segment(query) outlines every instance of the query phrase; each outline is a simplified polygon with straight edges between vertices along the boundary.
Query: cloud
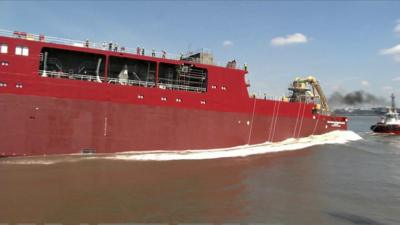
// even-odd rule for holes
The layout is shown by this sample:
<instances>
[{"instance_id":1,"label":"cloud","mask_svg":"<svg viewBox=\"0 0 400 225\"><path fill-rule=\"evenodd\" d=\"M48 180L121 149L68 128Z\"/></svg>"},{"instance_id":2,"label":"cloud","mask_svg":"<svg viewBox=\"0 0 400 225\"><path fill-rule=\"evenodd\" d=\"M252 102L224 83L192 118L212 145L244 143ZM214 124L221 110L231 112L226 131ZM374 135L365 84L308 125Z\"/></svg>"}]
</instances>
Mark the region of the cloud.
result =
<instances>
[{"instance_id":1,"label":"cloud","mask_svg":"<svg viewBox=\"0 0 400 225\"><path fill-rule=\"evenodd\" d=\"M396 25L394 29L394 31L395 33L400 34L400 19L396 21Z\"/></svg>"},{"instance_id":2,"label":"cloud","mask_svg":"<svg viewBox=\"0 0 400 225\"><path fill-rule=\"evenodd\" d=\"M398 44L393 47L386 49L382 49L380 52L380 54L385 55L389 55L393 56L393 58L396 62L400 62L400 44Z\"/></svg>"},{"instance_id":3,"label":"cloud","mask_svg":"<svg viewBox=\"0 0 400 225\"><path fill-rule=\"evenodd\" d=\"M394 32L399 33L400 33L400 23L396 25L394 29Z\"/></svg>"},{"instance_id":4,"label":"cloud","mask_svg":"<svg viewBox=\"0 0 400 225\"><path fill-rule=\"evenodd\" d=\"M393 78L392 81L400 81L400 76Z\"/></svg>"},{"instance_id":5,"label":"cloud","mask_svg":"<svg viewBox=\"0 0 400 225\"><path fill-rule=\"evenodd\" d=\"M370 85L369 81L365 80L362 80L361 83L361 85L365 86L369 86Z\"/></svg>"},{"instance_id":6,"label":"cloud","mask_svg":"<svg viewBox=\"0 0 400 225\"><path fill-rule=\"evenodd\" d=\"M283 46L287 45L296 44L307 43L308 41L308 39L304 34L300 33L296 33L294 34L290 34L285 36L287 37L276 37L271 40L271 45L276 46Z\"/></svg>"},{"instance_id":7,"label":"cloud","mask_svg":"<svg viewBox=\"0 0 400 225\"><path fill-rule=\"evenodd\" d=\"M393 90L393 87L391 86L382 86L382 89L390 91L391 90Z\"/></svg>"},{"instance_id":8,"label":"cloud","mask_svg":"<svg viewBox=\"0 0 400 225\"><path fill-rule=\"evenodd\" d=\"M380 50L380 54L385 55L391 55L395 61L400 63L400 44L398 44L390 48ZM400 36L400 19L398 19L394 28L393 31Z\"/></svg>"},{"instance_id":9,"label":"cloud","mask_svg":"<svg viewBox=\"0 0 400 225\"><path fill-rule=\"evenodd\" d=\"M400 55L400 44L397 45L391 48L386 49L382 49L380 52L381 54L386 55Z\"/></svg>"},{"instance_id":10,"label":"cloud","mask_svg":"<svg viewBox=\"0 0 400 225\"><path fill-rule=\"evenodd\" d=\"M224 47L229 47L233 46L233 42L230 40L225 40L225 42L224 40L222 44L223 46Z\"/></svg>"}]
</instances>

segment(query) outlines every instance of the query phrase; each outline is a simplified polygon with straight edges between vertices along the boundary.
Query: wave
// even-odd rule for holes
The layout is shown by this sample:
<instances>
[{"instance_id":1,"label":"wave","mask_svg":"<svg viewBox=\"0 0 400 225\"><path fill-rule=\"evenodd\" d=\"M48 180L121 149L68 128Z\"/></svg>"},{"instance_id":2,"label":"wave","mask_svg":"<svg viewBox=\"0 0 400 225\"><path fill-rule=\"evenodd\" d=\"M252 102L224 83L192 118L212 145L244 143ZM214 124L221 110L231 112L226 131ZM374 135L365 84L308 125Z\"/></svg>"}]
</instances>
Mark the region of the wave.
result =
<instances>
[{"instance_id":1,"label":"wave","mask_svg":"<svg viewBox=\"0 0 400 225\"><path fill-rule=\"evenodd\" d=\"M307 137L295 139L291 138L284 141L275 143L267 142L261 144L251 145L246 145L229 148L206 150L167 151L161 151L143 152L139 153L135 152L117 153L111 156L107 156L108 159L127 160L148 160L157 161L180 160L192 160L213 159L222 158L243 157L255 155L288 151L298 150L317 145L332 144L343 144L352 141L362 140L362 138L357 134L352 131L334 131L320 135L314 135Z\"/></svg>"},{"instance_id":2,"label":"wave","mask_svg":"<svg viewBox=\"0 0 400 225\"><path fill-rule=\"evenodd\" d=\"M334 144L342 144L353 141L361 140L362 138L357 134L352 131L334 131L320 135L314 135L307 137L295 139L291 138L281 142L266 142L261 144L251 145L246 145L228 148L200 150L168 151L164 151L160 150L156 151L114 153L110 154L82 156L84 155L48 156L44 157L40 156L25 157L19 158L11 158L0 160L0 164L20 164L29 165L33 164L48 165L67 162L77 162L83 160L101 159L116 160L149 161L191 160L215 159L220 158L244 157L248 156L272 153L298 150L317 145Z\"/></svg>"}]
</instances>

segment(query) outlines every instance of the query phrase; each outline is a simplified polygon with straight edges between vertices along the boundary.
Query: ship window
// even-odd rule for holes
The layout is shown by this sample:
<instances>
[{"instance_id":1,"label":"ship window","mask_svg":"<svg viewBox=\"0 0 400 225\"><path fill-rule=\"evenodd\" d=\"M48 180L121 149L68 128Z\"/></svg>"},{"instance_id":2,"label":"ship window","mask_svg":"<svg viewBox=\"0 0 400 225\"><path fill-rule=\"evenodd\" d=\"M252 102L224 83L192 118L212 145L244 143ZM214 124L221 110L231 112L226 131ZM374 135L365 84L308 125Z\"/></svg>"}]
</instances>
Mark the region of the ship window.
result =
<instances>
[{"instance_id":1,"label":"ship window","mask_svg":"<svg viewBox=\"0 0 400 225\"><path fill-rule=\"evenodd\" d=\"M5 54L9 53L8 52L8 45L6 44L0 44L0 53Z\"/></svg>"},{"instance_id":2,"label":"ship window","mask_svg":"<svg viewBox=\"0 0 400 225\"><path fill-rule=\"evenodd\" d=\"M22 47L21 46L17 46L15 50L15 55L22 55Z\"/></svg>"},{"instance_id":3,"label":"ship window","mask_svg":"<svg viewBox=\"0 0 400 225\"><path fill-rule=\"evenodd\" d=\"M97 54L59 49L51 48L43 48L41 52L39 72L42 77L48 77L87 81L100 82L104 82L105 62L105 56Z\"/></svg>"},{"instance_id":4,"label":"ship window","mask_svg":"<svg viewBox=\"0 0 400 225\"><path fill-rule=\"evenodd\" d=\"M109 63L108 74L108 82L110 83L124 85L133 85L151 87L155 85L155 77L156 63L151 61L140 60L120 57L110 57Z\"/></svg>"},{"instance_id":5,"label":"ship window","mask_svg":"<svg viewBox=\"0 0 400 225\"><path fill-rule=\"evenodd\" d=\"M17 55L28 56L29 54L29 48L27 47L21 46L17 46L15 50L15 55Z\"/></svg>"},{"instance_id":6,"label":"ship window","mask_svg":"<svg viewBox=\"0 0 400 225\"><path fill-rule=\"evenodd\" d=\"M29 54L29 48L27 47L23 47L22 50L22 55L24 56L28 56Z\"/></svg>"},{"instance_id":7,"label":"ship window","mask_svg":"<svg viewBox=\"0 0 400 225\"><path fill-rule=\"evenodd\" d=\"M191 91L202 92L206 92L207 82L207 70L202 68L197 67L192 65L182 64L184 65L178 65L172 64L160 63L159 68L159 87L165 89L170 89Z\"/></svg>"}]
</instances>

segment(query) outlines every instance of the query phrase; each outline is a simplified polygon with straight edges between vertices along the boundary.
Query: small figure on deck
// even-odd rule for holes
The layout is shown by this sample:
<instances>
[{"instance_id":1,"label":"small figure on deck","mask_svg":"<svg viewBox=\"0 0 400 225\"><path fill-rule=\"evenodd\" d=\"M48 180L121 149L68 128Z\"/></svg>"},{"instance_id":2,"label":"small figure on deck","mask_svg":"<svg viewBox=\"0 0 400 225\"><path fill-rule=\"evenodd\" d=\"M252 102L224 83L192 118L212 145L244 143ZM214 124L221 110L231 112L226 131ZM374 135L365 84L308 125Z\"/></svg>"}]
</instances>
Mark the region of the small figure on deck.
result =
<instances>
[{"instance_id":1,"label":"small figure on deck","mask_svg":"<svg viewBox=\"0 0 400 225\"><path fill-rule=\"evenodd\" d=\"M246 62L244 65L244 70L247 71L248 70L248 66Z\"/></svg>"},{"instance_id":2,"label":"small figure on deck","mask_svg":"<svg viewBox=\"0 0 400 225\"><path fill-rule=\"evenodd\" d=\"M110 42L108 44L108 50L111 51L112 51L113 44L114 43Z\"/></svg>"},{"instance_id":3,"label":"small figure on deck","mask_svg":"<svg viewBox=\"0 0 400 225\"><path fill-rule=\"evenodd\" d=\"M181 51L180 56L180 60L183 60L183 53Z\"/></svg>"},{"instance_id":4,"label":"small figure on deck","mask_svg":"<svg viewBox=\"0 0 400 225\"><path fill-rule=\"evenodd\" d=\"M141 49L139 45L136 49L136 54L139 55L141 54Z\"/></svg>"},{"instance_id":5,"label":"small figure on deck","mask_svg":"<svg viewBox=\"0 0 400 225\"><path fill-rule=\"evenodd\" d=\"M145 55L145 49L144 48L140 49L142 50L142 55Z\"/></svg>"},{"instance_id":6,"label":"small figure on deck","mask_svg":"<svg viewBox=\"0 0 400 225\"><path fill-rule=\"evenodd\" d=\"M236 68L236 60L235 59L231 61L228 61L228 62L226 67L229 68Z\"/></svg>"},{"instance_id":7,"label":"small figure on deck","mask_svg":"<svg viewBox=\"0 0 400 225\"><path fill-rule=\"evenodd\" d=\"M166 51L164 50L162 50L162 58L166 58Z\"/></svg>"},{"instance_id":8,"label":"small figure on deck","mask_svg":"<svg viewBox=\"0 0 400 225\"><path fill-rule=\"evenodd\" d=\"M89 40L87 38L85 42L85 47L89 48Z\"/></svg>"},{"instance_id":9,"label":"small figure on deck","mask_svg":"<svg viewBox=\"0 0 400 225\"><path fill-rule=\"evenodd\" d=\"M155 57L156 55L154 47L152 50L152 57Z\"/></svg>"},{"instance_id":10,"label":"small figure on deck","mask_svg":"<svg viewBox=\"0 0 400 225\"><path fill-rule=\"evenodd\" d=\"M116 53L118 50L118 45L119 44L115 43L114 50Z\"/></svg>"},{"instance_id":11,"label":"small figure on deck","mask_svg":"<svg viewBox=\"0 0 400 225\"><path fill-rule=\"evenodd\" d=\"M44 42L45 40L45 35L41 34L39 36L39 41Z\"/></svg>"}]
</instances>

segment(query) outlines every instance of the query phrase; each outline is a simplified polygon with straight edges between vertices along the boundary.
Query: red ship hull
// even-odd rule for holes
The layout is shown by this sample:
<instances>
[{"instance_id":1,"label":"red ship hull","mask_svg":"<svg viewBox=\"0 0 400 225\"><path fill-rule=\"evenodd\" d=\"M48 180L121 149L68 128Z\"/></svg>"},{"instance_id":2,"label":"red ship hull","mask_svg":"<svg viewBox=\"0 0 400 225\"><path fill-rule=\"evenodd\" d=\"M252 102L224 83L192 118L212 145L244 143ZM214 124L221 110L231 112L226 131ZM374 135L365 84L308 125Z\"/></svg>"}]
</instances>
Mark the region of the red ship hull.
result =
<instances>
[{"instance_id":1,"label":"red ship hull","mask_svg":"<svg viewBox=\"0 0 400 225\"><path fill-rule=\"evenodd\" d=\"M108 153L128 151L205 149L218 148L260 143L268 141L273 142L280 141L294 137L303 137L315 134L320 134L339 129L326 122L333 120L323 116L312 118L298 118L283 116L274 117L266 115L256 115L253 119L253 126L251 126L252 115L247 113L220 112L199 110L182 109L171 107L117 104L106 102L100 102L43 97L3 94L0 98L0 105L2 109L0 121L2 128L0 134L0 148L2 156L12 156L80 153L86 150L91 150L97 153ZM347 129L343 125L340 129Z\"/></svg>"},{"instance_id":2,"label":"red ship hull","mask_svg":"<svg viewBox=\"0 0 400 225\"><path fill-rule=\"evenodd\" d=\"M207 90L203 93L190 91L165 89L158 85L157 81L159 72L156 72L156 85L150 87L117 85L111 83L43 77L38 73L40 53L44 47L87 52L104 55L107 63L110 56L132 58L154 62L158 68L160 64L165 63L180 65L183 61L157 58L131 54L68 46L29 40L0 37L0 43L6 43L11 51L6 54L0 54L0 109L0 156L50 155L55 154L73 154L85 152L108 153L134 151L205 149L219 148L278 141L324 133L335 130L347 130L347 121L346 117L336 117L319 114L313 111L314 104L250 98L248 94L244 76L246 71L232 69L209 65L193 64L195 66L207 69ZM25 57L15 54L13 49L18 46L29 46L29 56ZM107 82L107 68L103 78Z\"/></svg>"}]
</instances>

